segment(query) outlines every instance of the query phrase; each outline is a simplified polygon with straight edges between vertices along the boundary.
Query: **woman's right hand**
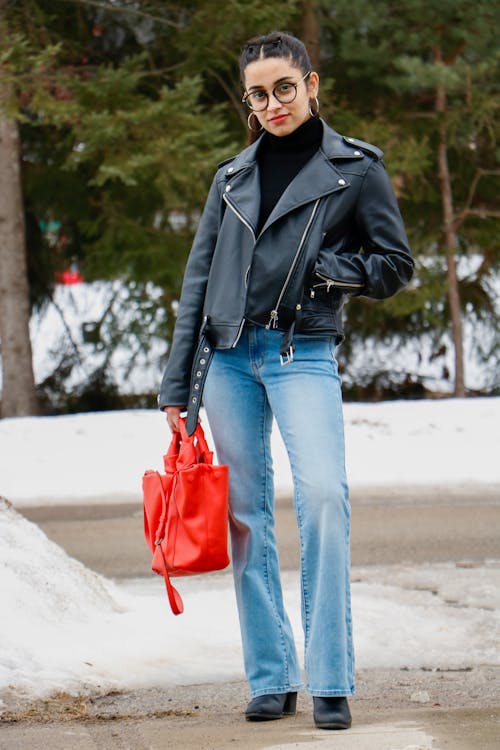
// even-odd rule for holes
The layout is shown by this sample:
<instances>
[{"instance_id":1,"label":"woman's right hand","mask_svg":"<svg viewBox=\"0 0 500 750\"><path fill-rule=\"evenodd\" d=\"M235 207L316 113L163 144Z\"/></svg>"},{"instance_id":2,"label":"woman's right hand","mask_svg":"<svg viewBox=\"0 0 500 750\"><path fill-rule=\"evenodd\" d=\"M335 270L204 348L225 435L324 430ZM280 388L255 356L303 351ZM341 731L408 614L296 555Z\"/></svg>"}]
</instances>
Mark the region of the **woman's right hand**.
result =
<instances>
[{"instance_id":1,"label":"woman's right hand","mask_svg":"<svg viewBox=\"0 0 500 750\"><path fill-rule=\"evenodd\" d=\"M168 424L172 432L179 432L179 419L181 412L185 411L185 407L177 406L166 406L163 410L166 415Z\"/></svg>"}]
</instances>

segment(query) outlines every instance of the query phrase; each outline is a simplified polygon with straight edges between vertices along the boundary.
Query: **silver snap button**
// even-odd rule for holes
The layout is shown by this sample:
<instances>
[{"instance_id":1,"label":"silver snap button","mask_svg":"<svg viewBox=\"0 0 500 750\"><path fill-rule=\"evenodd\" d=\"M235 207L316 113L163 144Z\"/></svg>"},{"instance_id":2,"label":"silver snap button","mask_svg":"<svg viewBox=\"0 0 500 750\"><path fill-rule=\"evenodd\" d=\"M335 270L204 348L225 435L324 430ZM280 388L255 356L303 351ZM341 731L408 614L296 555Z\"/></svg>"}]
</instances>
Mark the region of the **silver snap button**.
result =
<instances>
[{"instance_id":1,"label":"silver snap button","mask_svg":"<svg viewBox=\"0 0 500 750\"><path fill-rule=\"evenodd\" d=\"M301 310L301 304L297 304L296 306L296 310L299 311Z\"/></svg>"},{"instance_id":2,"label":"silver snap button","mask_svg":"<svg viewBox=\"0 0 500 750\"><path fill-rule=\"evenodd\" d=\"M227 185L226 186L225 191L228 192L231 190L231 185L229 184Z\"/></svg>"},{"instance_id":3,"label":"silver snap button","mask_svg":"<svg viewBox=\"0 0 500 750\"><path fill-rule=\"evenodd\" d=\"M203 357L201 360L200 358L200 364L203 365L207 362L206 361Z\"/></svg>"},{"instance_id":4,"label":"silver snap button","mask_svg":"<svg viewBox=\"0 0 500 750\"><path fill-rule=\"evenodd\" d=\"M204 347L203 351L206 353L210 352L209 351L209 348L208 347Z\"/></svg>"},{"instance_id":5,"label":"silver snap button","mask_svg":"<svg viewBox=\"0 0 500 750\"><path fill-rule=\"evenodd\" d=\"M346 183L347 182L343 179L339 179L338 182L339 185L345 185Z\"/></svg>"},{"instance_id":6,"label":"silver snap button","mask_svg":"<svg viewBox=\"0 0 500 750\"><path fill-rule=\"evenodd\" d=\"M197 397L193 397L192 399L192 403L196 403L197 401Z\"/></svg>"},{"instance_id":7,"label":"silver snap button","mask_svg":"<svg viewBox=\"0 0 500 750\"><path fill-rule=\"evenodd\" d=\"M359 150L355 150L357 151L354 151L354 155L356 156L360 156L362 155L360 151Z\"/></svg>"},{"instance_id":8,"label":"silver snap button","mask_svg":"<svg viewBox=\"0 0 500 750\"><path fill-rule=\"evenodd\" d=\"M197 382L194 386L194 389L197 390L201 387L200 386Z\"/></svg>"},{"instance_id":9,"label":"silver snap button","mask_svg":"<svg viewBox=\"0 0 500 750\"><path fill-rule=\"evenodd\" d=\"M229 174L233 172L234 171L234 167L230 166L229 168L228 166L227 173Z\"/></svg>"},{"instance_id":10,"label":"silver snap button","mask_svg":"<svg viewBox=\"0 0 500 750\"><path fill-rule=\"evenodd\" d=\"M199 369L196 373L196 377L201 377L202 373Z\"/></svg>"},{"instance_id":11,"label":"silver snap button","mask_svg":"<svg viewBox=\"0 0 500 750\"><path fill-rule=\"evenodd\" d=\"M349 138L348 136L347 141L352 143L354 142L354 138L350 137Z\"/></svg>"}]
</instances>

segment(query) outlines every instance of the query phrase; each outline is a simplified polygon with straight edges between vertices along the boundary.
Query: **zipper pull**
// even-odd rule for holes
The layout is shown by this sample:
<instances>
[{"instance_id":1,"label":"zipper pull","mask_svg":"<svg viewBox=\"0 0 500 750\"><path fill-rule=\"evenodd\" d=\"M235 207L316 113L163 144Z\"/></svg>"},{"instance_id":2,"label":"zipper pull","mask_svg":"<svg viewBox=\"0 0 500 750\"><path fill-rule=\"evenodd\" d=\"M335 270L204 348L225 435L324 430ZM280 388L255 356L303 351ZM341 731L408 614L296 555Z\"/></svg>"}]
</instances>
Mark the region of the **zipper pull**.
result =
<instances>
[{"instance_id":1,"label":"zipper pull","mask_svg":"<svg viewBox=\"0 0 500 750\"><path fill-rule=\"evenodd\" d=\"M277 327L278 321L278 314L277 310L272 310L271 313L270 319L265 328L269 330L271 328L275 329Z\"/></svg>"},{"instance_id":2,"label":"zipper pull","mask_svg":"<svg viewBox=\"0 0 500 750\"><path fill-rule=\"evenodd\" d=\"M310 291L310 298L313 299L315 298L315 291L316 290L312 289Z\"/></svg>"},{"instance_id":3,"label":"zipper pull","mask_svg":"<svg viewBox=\"0 0 500 750\"><path fill-rule=\"evenodd\" d=\"M326 284L326 289L327 293L329 292L331 287L334 286L335 286L335 281L331 280L328 280Z\"/></svg>"}]
</instances>

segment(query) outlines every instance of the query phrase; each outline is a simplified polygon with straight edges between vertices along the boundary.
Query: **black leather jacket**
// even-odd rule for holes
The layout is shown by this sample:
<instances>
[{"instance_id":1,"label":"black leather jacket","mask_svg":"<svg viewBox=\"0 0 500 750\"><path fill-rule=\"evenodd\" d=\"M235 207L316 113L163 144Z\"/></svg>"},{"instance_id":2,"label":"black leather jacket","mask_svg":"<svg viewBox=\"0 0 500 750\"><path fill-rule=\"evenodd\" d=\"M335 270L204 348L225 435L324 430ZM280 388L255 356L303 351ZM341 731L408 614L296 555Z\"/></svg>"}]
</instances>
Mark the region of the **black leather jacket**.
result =
<instances>
[{"instance_id":1,"label":"black leather jacket","mask_svg":"<svg viewBox=\"0 0 500 750\"><path fill-rule=\"evenodd\" d=\"M256 232L260 206L259 172L257 158L259 140L220 166L214 178L187 263L172 345L158 400L160 407L187 404L192 366L202 320L212 346L218 350L236 346L245 320L286 331L293 325L295 332L343 336L342 307L349 296L358 295L381 299L393 295L410 280L414 268L403 223L389 178L382 160L383 152L375 146L338 134L323 121L322 145L287 187L257 237Z\"/></svg>"}]
</instances>

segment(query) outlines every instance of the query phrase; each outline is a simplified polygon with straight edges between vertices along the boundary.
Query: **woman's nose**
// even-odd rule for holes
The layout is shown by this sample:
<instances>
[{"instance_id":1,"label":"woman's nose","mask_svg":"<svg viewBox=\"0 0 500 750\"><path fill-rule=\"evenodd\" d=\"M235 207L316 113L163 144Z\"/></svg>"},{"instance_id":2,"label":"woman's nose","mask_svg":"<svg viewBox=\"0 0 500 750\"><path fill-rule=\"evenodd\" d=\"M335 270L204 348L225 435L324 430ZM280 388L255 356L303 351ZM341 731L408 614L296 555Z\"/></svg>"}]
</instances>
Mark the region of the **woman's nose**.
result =
<instances>
[{"instance_id":1,"label":"woman's nose","mask_svg":"<svg viewBox=\"0 0 500 750\"><path fill-rule=\"evenodd\" d=\"M268 97L268 103L267 108L273 110L281 107L281 103L279 101L275 96L274 93L270 93Z\"/></svg>"}]
</instances>

